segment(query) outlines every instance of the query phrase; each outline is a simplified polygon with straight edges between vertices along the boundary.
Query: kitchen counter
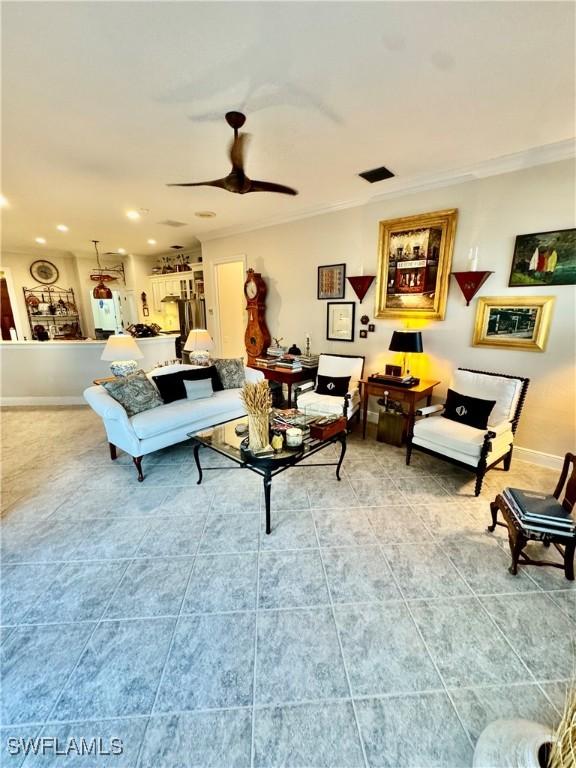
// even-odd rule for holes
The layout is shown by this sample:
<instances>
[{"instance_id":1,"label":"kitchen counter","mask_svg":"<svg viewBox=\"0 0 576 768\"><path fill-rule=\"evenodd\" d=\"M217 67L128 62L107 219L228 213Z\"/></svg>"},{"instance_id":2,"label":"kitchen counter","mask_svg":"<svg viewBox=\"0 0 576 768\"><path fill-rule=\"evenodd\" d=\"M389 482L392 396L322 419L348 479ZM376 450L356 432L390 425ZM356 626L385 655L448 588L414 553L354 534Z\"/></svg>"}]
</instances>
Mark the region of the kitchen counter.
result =
<instances>
[{"instance_id":1,"label":"kitchen counter","mask_svg":"<svg viewBox=\"0 0 576 768\"><path fill-rule=\"evenodd\" d=\"M93 379L110 375L109 362L100 359L106 340L70 340L66 341L5 341L0 343L0 406L42 405L71 405L84 404L82 393L84 389L92 384ZM137 363L145 370L151 369L158 363L175 358L175 340L179 334L175 333L135 340L145 357Z\"/></svg>"}]
</instances>

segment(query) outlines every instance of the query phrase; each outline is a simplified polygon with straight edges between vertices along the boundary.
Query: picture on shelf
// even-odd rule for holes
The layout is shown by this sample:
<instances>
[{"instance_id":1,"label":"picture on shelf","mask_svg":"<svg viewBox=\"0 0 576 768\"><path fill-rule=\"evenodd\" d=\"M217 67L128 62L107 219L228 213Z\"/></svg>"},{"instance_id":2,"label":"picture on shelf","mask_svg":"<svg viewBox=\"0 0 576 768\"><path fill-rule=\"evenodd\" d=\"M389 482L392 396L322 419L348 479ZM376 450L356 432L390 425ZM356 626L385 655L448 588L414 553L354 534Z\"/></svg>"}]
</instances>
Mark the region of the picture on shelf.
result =
<instances>
[{"instance_id":1,"label":"picture on shelf","mask_svg":"<svg viewBox=\"0 0 576 768\"><path fill-rule=\"evenodd\" d=\"M487 346L530 351L544 351L546 344L555 298L550 296L516 298L504 297L481 297L478 302L473 341L473 346Z\"/></svg>"},{"instance_id":2,"label":"picture on shelf","mask_svg":"<svg viewBox=\"0 0 576 768\"><path fill-rule=\"evenodd\" d=\"M317 299L342 299L345 295L345 282L346 266L343 262L342 264L326 265L318 267L318 272Z\"/></svg>"},{"instance_id":3,"label":"picture on shelf","mask_svg":"<svg viewBox=\"0 0 576 768\"><path fill-rule=\"evenodd\" d=\"M557 285L571 285L576 284L576 229L566 229L554 231L519 235L516 238L509 282L509 286L514 287Z\"/></svg>"},{"instance_id":4,"label":"picture on shelf","mask_svg":"<svg viewBox=\"0 0 576 768\"><path fill-rule=\"evenodd\" d=\"M327 339L337 341L346 341L350 342L354 340L355 302L329 302L327 306Z\"/></svg>"},{"instance_id":5,"label":"picture on shelf","mask_svg":"<svg viewBox=\"0 0 576 768\"><path fill-rule=\"evenodd\" d=\"M380 222L379 262L377 279L376 318L407 316L416 316L425 318L444 319L447 294L457 217L457 208Z\"/></svg>"}]
</instances>

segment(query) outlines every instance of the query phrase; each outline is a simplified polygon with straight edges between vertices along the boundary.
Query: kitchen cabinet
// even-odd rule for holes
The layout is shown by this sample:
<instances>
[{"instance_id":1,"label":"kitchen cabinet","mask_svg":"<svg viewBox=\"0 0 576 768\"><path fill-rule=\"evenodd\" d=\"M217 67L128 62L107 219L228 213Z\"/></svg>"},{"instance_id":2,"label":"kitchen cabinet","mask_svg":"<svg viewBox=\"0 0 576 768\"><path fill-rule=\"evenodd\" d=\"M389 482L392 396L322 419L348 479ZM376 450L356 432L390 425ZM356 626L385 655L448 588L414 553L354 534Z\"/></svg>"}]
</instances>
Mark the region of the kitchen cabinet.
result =
<instances>
[{"instance_id":1,"label":"kitchen cabinet","mask_svg":"<svg viewBox=\"0 0 576 768\"><path fill-rule=\"evenodd\" d=\"M169 295L175 295L185 299L200 298L204 298L204 291L203 268L199 267L189 271L150 276L150 293L152 297L152 306L154 311L160 313L164 312L163 298Z\"/></svg>"}]
</instances>

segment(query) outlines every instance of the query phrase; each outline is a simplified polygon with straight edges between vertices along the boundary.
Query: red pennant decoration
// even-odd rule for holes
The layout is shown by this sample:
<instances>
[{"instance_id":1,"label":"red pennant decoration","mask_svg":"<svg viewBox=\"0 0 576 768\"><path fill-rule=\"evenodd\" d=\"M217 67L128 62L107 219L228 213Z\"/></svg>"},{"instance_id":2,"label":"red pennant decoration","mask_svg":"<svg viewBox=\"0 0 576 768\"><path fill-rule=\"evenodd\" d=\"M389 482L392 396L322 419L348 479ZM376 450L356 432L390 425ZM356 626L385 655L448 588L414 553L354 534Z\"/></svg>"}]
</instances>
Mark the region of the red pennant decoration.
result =
<instances>
[{"instance_id":1,"label":"red pennant decoration","mask_svg":"<svg viewBox=\"0 0 576 768\"><path fill-rule=\"evenodd\" d=\"M466 305L469 306L471 300L493 272L491 271L467 271L463 272L453 272L452 274L456 279L466 301Z\"/></svg>"},{"instance_id":2,"label":"red pennant decoration","mask_svg":"<svg viewBox=\"0 0 576 768\"><path fill-rule=\"evenodd\" d=\"M349 281L359 300L360 304L365 296L375 277L375 276L368 275L366 276L357 276L347 277L348 282Z\"/></svg>"}]
</instances>

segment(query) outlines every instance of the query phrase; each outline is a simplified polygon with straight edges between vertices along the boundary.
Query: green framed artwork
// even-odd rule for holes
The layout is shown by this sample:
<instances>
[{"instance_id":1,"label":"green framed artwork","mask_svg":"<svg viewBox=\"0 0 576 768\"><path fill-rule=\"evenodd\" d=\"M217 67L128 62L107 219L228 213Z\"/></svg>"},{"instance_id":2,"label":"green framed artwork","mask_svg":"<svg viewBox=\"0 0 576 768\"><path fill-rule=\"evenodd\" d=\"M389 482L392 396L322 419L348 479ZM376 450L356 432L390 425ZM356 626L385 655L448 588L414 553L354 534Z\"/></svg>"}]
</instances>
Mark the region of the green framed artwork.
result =
<instances>
[{"instance_id":1,"label":"green framed artwork","mask_svg":"<svg viewBox=\"0 0 576 768\"><path fill-rule=\"evenodd\" d=\"M510 287L549 286L554 285L571 285L576 284L576 229L566 229L545 232L519 235L516 238L509 283Z\"/></svg>"}]
</instances>

